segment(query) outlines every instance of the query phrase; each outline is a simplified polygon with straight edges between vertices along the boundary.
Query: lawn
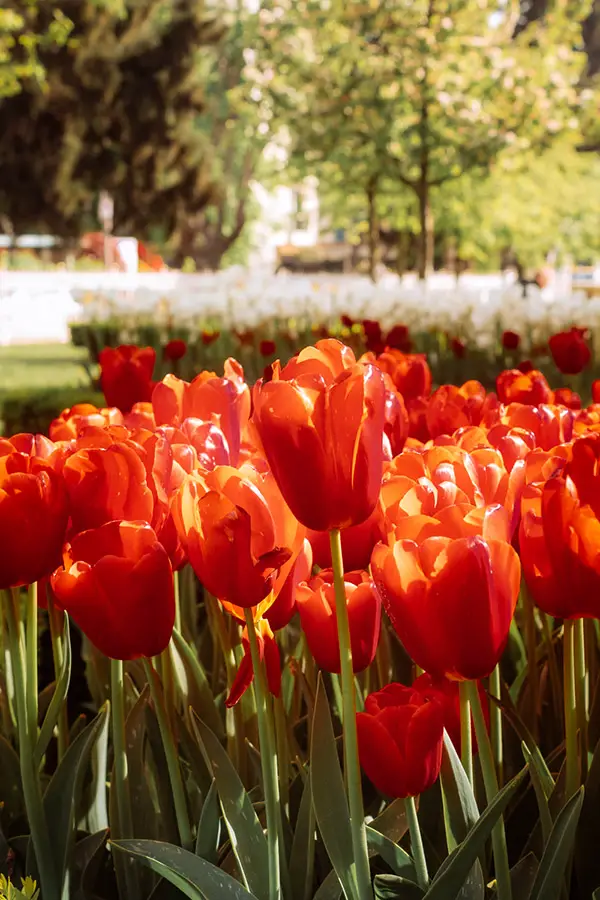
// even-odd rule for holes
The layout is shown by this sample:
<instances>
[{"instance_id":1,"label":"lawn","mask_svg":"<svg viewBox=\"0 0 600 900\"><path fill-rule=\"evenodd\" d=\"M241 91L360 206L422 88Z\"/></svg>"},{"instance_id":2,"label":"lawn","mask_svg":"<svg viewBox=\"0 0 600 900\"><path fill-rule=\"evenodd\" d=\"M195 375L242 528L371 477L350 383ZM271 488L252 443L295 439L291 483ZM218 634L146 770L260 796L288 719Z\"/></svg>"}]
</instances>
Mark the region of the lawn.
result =
<instances>
[{"instance_id":1,"label":"lawn","mask_svg":"<svg viewBox=\"0 0 600 900\"><path fill-rule=\"evenodd\" d=\"M9 394L31 391L32 393L65 388L89 387L90 380L84 364L88 361L87 349L74 347L69 344L36 344L0 347L0 401Z\"/></svg>"}]
</instances>

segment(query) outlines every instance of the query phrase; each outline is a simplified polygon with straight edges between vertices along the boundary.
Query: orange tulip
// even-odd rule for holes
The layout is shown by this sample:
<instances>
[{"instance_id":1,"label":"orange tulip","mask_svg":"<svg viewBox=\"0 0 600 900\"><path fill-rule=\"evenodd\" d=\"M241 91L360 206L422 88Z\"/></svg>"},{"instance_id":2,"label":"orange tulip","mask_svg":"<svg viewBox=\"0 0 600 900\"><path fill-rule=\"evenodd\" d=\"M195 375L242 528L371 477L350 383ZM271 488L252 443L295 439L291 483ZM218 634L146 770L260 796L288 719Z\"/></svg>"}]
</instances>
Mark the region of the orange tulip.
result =
<instances>
[{"instance_id":1,"label":"orange tulip","mask_svg":"<svg viewBox=\"0 0 600 900\"><path fill-rule=\"evenodd\" d=\"M148 524L141 522L111 521L98 528L82 532L65 545L63 553L63 566L55 571L50 582L58 604L68 613L97 648L108 657L124 660L158 655L166 648L171 637L175 614L173 574L167 553Z\"/></svg>"},{"instance_id":2,"label":"orange tulip","mask_svg":"<svg viewBox=\"0 0 600 900\"><path fill-rule=\"evenodd\" d=\"M187 550L190 562L204 586L220 600L245 608L254 606L282 586L302 546L305 533L286 505L269 471L259 471L257 460L255 465L246 462L239 470L228 466L218 466L211 472L189 475L173 499L173 515L178 533Z\"/></svg>"},{"instance_id":3,"label":"orange tulip","mask_svg":"<svg viewBox=\"0 0 600 900\"><path fill-rule=\"evenodd\" d=\"M334 340L326 340L304 350L282 369L277 361L273 366L271 381L260 380L255 387L253 418L269 463L285 498L296 517L309 528L320 531L357 525L366 520L372 512L378 499L383 463L383 432L385 421L385 385L380 372L373 366L355 364L351 349Z\"/></svg>"},{"instance_id":4,"label":"orange tulip","mask_svg":"<svg viewBox=\"0 0 600 900\"><path fill-rule=\"evenodd\" d=\"M443 512L450 518L443 522L418 516L407 517L401 525L404 533L390 546L378 543L372 556L372 570L386 610L397 633L409 654L418 665L433 676L472 680L489 675L499 660L506 643L519 591L520 575L519 558L510 543L495 536L503 531L493 525L495 509L483 510L470 522L469 507L462 511L450 509Z\"/></svg>"},{"instance_id":5,"label":"orange tulip","mask_svg":"<svg viewBox=\"0 0 600 900\"><path fill-rule=\"evenodd\" d=\"M429 432L432 438L442 434L453 434L457 429L470 425L478 425L483 421L487 425L492 424L499 414L497 397L493 394L487 394L485 388L478 381L468 381L460 387L452 385L443 385L434 392L429 399L426 415Z\"/></svg>"},{"instance_id":6,"label":"orange tulip","mask_svg":"<svg viewBox=\"0 0 600 900\"><path fill-rule=\"evenodd\" d=\"M377 357L376 365L389 375L397 391L403 396L404 400L408 402L419 397L428 397L431 391L432 381L432 375L426 357L421 354L405 354L398 350L389 348Z\"/></svg>"},{"instance_id":7,"label":"orange tulip","mask_svg":"<svg viewBox=\"0 0 600 900\"><path fill-rule=\"evenodd\" d=\"M503 422L511 428L518 428L530 431L535 437L537 446L547 450L571 440L573 434L574 412L562 406L548 405L533 406L514 403L508 406L502 418Z\"/></svg>"},{"instance_id":8,"label":"orange tulip","mask_svg":"<svg viewBox=\"0 0 600 900\"><path fill-rule=\"evenodd\" d=\"M279 650L269 623L263 617L255 623L260 660L264 663L266 671L268 688L273 696L279 697L281 690L281 664ZM254 679L254 675L247 630L246 626L243 631L242 640L244 654L225 703L226 707L233 707L241 698Z\"/></svg>"},{"instance_id":9,"label":"orange tulip","mask_svg":"<svg viewBox=\"0 0 600 900\"><path fill-rule=\"evenodd\" d=\"M496 380L496 390L500 402L507 404L516 402L536 406L553 402L553 394L548 383L542 373L533 369L525 373L518 369L506 370L499 374Z\"/></svg>"},{"instance_id":10,"label":"orange tulip","mask_svg":"<svg viewBox=\"0 0 600 900\"><path fill-rule=\"evenodd\" d=\"M19 435L9 440L0 440L0 543L2 550L0 565L0 589L30 584L49 574L58 563L68 521L68 504L62 476L54 469L55 453L53 444L42 436Z\"/></svg>"},{"instance_id":11,"label":"orange tulip","mask_svg":"<svg viewBox=\"0 0 600 900\"><path fill-rule=\"evenodd\" d=\"M49 435L52 441L66 441L75 440L79 435L81 430L90 425L102 427L106 425L123 424L123 415L120 410L115 407L108 409L98 409L91 404L83 403L62 411L60 415L50 424Z\"/></svg>"}]
</instances>

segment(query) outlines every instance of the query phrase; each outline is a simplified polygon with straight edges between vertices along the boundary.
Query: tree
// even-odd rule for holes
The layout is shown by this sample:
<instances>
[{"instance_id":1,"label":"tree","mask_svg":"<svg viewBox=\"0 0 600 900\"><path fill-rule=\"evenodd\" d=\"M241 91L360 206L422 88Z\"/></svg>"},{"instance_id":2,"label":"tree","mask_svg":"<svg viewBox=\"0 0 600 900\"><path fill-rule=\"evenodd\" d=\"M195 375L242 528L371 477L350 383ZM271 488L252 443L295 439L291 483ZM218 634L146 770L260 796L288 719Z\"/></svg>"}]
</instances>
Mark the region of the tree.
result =
<instances>
[{"instance_id":1,"label":"tree","mask_svg":"<svg viewBox=\"0 0 600 900\"><path fill-rule=\"evenodd\" d=\"M265 15L264 42L280 63L271 63L271 99L291 140L295 156L304 156L308 168L314 165L315 175L324 159L335 157L342 142L349 165L347 172L348 183L355 183L353 160L366 155L381 174L412 192L418 203L420 240L419 275L424 278L432 262L432 194L443 185L477 171L489 172L508 155L546 146L560 134L577 126L573 112L583 58L575 49L586 4L562 4L540 22L531 22L515 37L518 10L513 3L501 8L491 0L465 4L462 0L329 0L277 0Z\"/></svg>"},{"instance_id":2,"label":"tree","mask_svg":"<svg viewBox=\"0 0 600 900\"><path fill-rule=\"evenodd\" d=\"M220 27L197 0L150 0L143 4L130 0L46 0L32 8L27 27L35 34L46 34L56 14L68 14L71 25L67 41L57 48L39 44L38 56L46 78L43 86L35 78L25 78L20 92L0 100L0 112L3 126L0 135L0 212L15 231L44 229L65 237L78 235L85 227L95 226L95 205L100 189L112 194L115 202L115 230L144 237L161 232L168 237L209 201L214 188L207 170L204 144L198 140L195 120L203 109L203 86L197 62L204 49L220 38ZM20 7L29 8L28 0L22 0Z\"/></svg>"},{"instance_id":3,"label":"tree","mask_svg":"<svg viewBox=\"0 0 600 900\"><path fill-rule=\"evenodd\" d=\"M24 79L34 79L43 85L45 73L39 58L39 48L54 48L65 44L73 23L58 9L53 10L46 32L40 33L33 32L29 26L40 0L31 0L26 4L9 0L0 12L0 97L11 96L19 92Z\"/></svg>"},{"instance_id":4,"label":"tree","mask_svg":"<svg viewBox=\"0 0 600 900\"><path fill-rule=\"evenodd\" d=\"M204 108L195 123L197 138L207 160L209 177L215 186L208 203L187 219L173 237L174 261L181 264L186 257L192 259L197 267L216 269L225 255L239 238L249 219L256 212L257 204L253 201L252 182L259 174L264 148L271 133L264 108L256 101L257 84L255 75L253 46L255 42L258 23L258 13L250 11L244 3L238 3L235 9L224 15L225 33L221 42L204 54L199 64L199 74L204 85Z\"/></svg>"}]
</instances>

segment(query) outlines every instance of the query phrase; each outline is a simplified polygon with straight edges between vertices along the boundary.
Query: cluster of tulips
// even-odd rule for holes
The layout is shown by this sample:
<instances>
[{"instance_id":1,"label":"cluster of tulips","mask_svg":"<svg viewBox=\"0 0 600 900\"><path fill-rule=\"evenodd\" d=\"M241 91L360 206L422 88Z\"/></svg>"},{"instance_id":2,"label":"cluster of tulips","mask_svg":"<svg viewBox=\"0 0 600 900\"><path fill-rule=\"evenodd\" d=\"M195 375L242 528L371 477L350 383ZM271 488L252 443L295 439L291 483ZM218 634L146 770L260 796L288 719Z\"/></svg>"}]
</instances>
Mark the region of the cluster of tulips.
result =
<instances>
[{"instance_id":1,"label":"cluster of tulips","mask_svg":"<svg viewBox=\"0 0 600 900\"><path fill-rule=\"evenodd\" d=\"M595 619L600 618L600 403L584 408L570 389L552 390L542 374L532 369L503 371L492 393L475 381L433 388L427 358L391 348L356 359L351 347L327 338L302 350L285 365L275 361L251 388L238 362L227 359L223 377L204 371L188 383L171 374L152 384L153 350L126 346L102 352L102 382L108 408L80 405L62 412L46 436L21 434L0 441L0 586L6 593L3 616L3 683L11 686L24 796L33 848L26 862L40 882L43 900L60 900L68 889L68 865L56 857L43 792L46 750L55 735L63 763L74 750L58 705L68 639L67 617L82 631L96 656L109 658L115 824L111 853L128 852L119 884L124 900L141 898L138 871L140 860L192 897L288 900L344 896L349 900L389 897L483 897L488 881L499 900L520 896L548 900L576 883L572 847L588 764L593 762L591 692L599 652ZM258 814L240 784L244 815L256 820L268 863L260 877L252 866L252 847L237 830L222 766L243 765L220 758L206 723L192 722L215 781L204 803L219 801L237 864L236 879L203 856L210 814L194 820L181 757L183 708L181 682L192 675L201 688L208 678L185 616L197 617L198 586L189 584L190 567L203 589L202 604L226 657L227 746L234 746L241 707L252 694L258 727L261 805ZM181 850L168 857L168 844L134 842L125 723L127 672L133 661L141 661L160 731ZM508 645L521 646L533 715L531 729L518 725L538 804L545 851L524 891L516 892L502 812L523 787L523 772L506 784L506 714L511 701L499 666ZM464 829L449 820L448 858L435 873L419 821L418 798L435 785L445 762L453 770ZM37 682L38 606L48 610L57 667L55 696L40 727ZM548 765L538 746L544 680L564 698L564 744ZM365 817L364 792L401 802L410 855ZM309 732L294 754L282 702L282 671L301 684L296 700ZM302 886L290 877L289 831L302 818L305 848ZM297 817L292 817L283 775L295 769L309 785ZM318 834L334 868L320 885L313 864ZM337 758L328 692L343 728L343 780ZM407 663L404 683L390 679L398 651ZM378 853L393 871L373 876L369 858ZM441 787L446 812L453 804L447 783ZM312 686L305 669L322 672ZM484 854L491 836L493 863ZM299 860L295 836L290 860ZM488 809L479 817L476 796Z\"/></svg>"}]
</instances>

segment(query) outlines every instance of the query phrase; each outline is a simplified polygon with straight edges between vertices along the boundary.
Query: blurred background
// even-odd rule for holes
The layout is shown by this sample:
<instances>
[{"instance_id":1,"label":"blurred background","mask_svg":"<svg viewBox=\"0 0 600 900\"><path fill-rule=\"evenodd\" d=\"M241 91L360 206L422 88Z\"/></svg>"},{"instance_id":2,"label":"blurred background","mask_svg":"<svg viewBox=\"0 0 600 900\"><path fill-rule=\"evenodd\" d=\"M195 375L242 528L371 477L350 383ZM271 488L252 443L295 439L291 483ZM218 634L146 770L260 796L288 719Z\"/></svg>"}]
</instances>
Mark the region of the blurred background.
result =
<instances>
[{"instance_id":1,"label":"blurred background","mask_svg":"<svg viewBox=\"0 0 600 900\"><path fill-rule=\"evenodd\" d=\"M102 344L145 337L157 345L178 334L210 345L223 335L244 334L247 342L227 343L215 356L269 339L279 353L281 332L333 331L343 314L414 327L426 306L430 313L426 328L487 348L478 337L505 326L502 315L523 326L526 350L536 343L532 323L600 326L600 0L116 0L3 0L0 19L0 346L0 397L25 386L38 391L54 384L81 387Z\"/></svg>"}]
</instances>

